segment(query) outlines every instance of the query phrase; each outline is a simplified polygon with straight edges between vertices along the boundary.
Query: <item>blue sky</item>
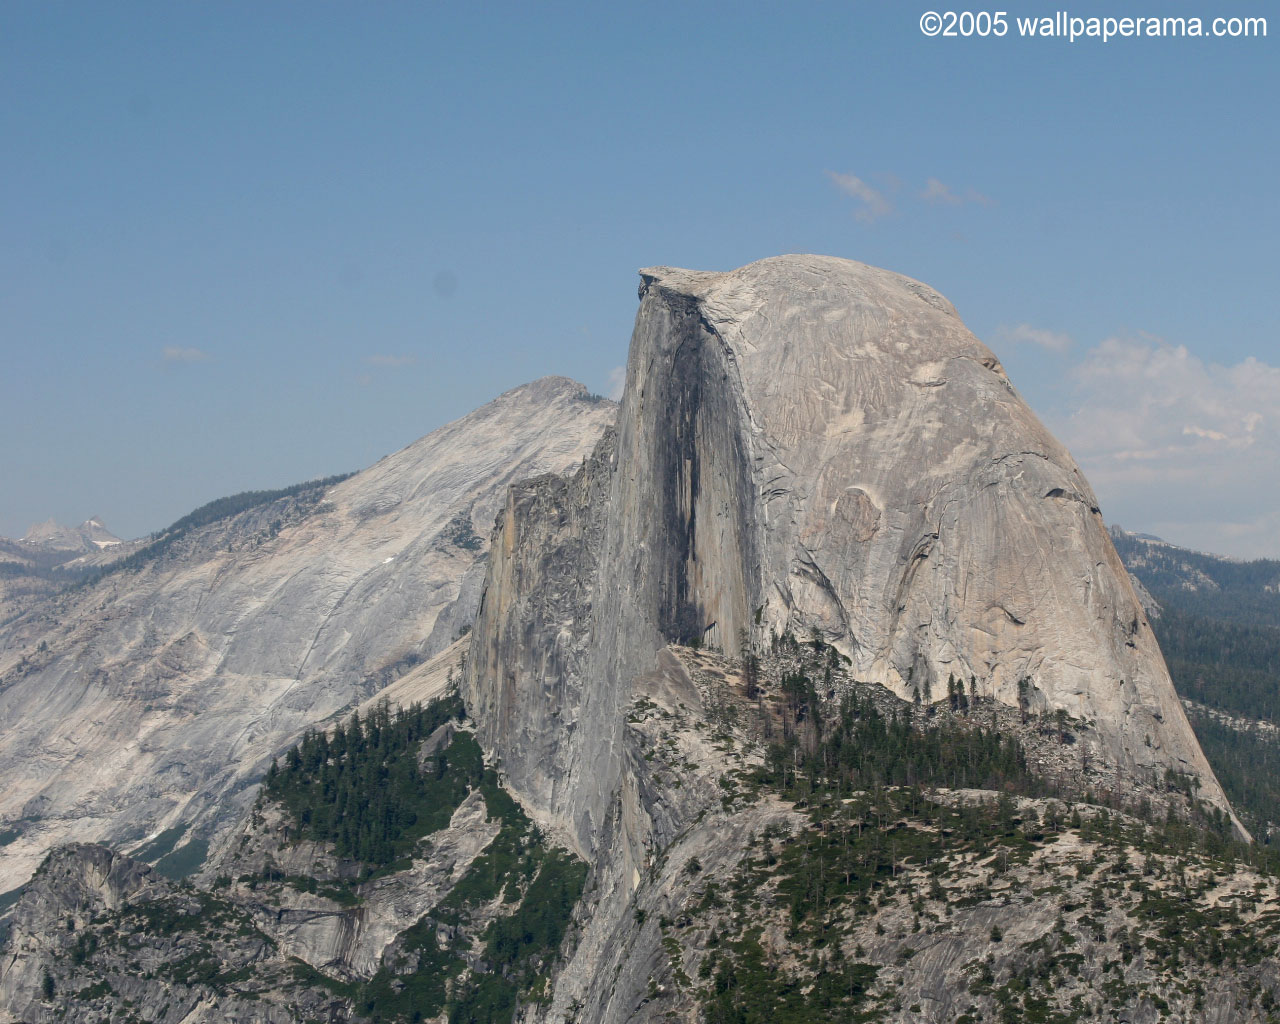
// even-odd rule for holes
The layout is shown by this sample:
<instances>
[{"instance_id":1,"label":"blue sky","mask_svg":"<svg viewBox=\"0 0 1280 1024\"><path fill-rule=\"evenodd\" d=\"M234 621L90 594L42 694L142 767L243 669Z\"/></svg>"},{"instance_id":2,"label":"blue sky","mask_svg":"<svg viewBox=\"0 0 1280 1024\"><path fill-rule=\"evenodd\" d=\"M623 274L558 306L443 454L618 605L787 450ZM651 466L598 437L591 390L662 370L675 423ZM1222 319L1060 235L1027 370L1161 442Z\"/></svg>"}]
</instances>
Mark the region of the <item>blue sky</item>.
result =
<instances>
[{"instance_id":1,"label":"blue sky","mask_svg":"<svg viewBox=\"0 0 1280 1024\"><path fill-rule=\"evenodd\" d=\"M100 517L122 536L155 530L212 497L362 467L513 385L561 372L605 392L624 357L635 309L636 268L656 263L725 270L778 252L826 252L896 269L938 287L1001 358L1021 391L1079 458L1112 521L1227 554L1280 554L1280 315L1277 311L1279 14L1267 39L926 39L917 24L928 3L828 2L779 4L6 4L0 15L0 535L20 535L34 520ZM1154 14L1268 15L1266 3L1153 3ZM1009 1L1011 15L1051 13L1055 4ZM1071 4L1073 15L1127 13L1103 4Z\"/></svg>"}]
</instances>

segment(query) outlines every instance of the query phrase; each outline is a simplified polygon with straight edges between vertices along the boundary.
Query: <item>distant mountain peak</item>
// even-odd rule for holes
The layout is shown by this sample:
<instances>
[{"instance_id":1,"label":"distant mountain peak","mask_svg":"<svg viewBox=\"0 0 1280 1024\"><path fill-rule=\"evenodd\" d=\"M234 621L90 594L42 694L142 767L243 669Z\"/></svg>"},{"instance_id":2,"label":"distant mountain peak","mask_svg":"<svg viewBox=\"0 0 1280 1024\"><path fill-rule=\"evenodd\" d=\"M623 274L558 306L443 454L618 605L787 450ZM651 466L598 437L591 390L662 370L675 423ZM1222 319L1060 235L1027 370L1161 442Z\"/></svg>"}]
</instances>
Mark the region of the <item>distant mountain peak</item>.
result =
<instances>
[{"instance_id":1,"label":"distant mountain peak","mask_svg":"<svg viewBox=\"0 0 1280 1024\"><path fill-rule=\"evenodd\" d=\"M22 539L22 543L45 551L62 551L87 552L117 545L123 541L111 532L98 516L92 516L76 527L67 526L51 519L32 525Z\"/></svg>"},{"instance_id":2,"label":"distant mountain peak","mask_svg":"<svg viewBox=\"0 0 1280 1024\"><path fill-rule=\"evenodd\" d=\"M1173 546L1163 538L1149 533L1135 532L1129 531L1117 524L1112 524L1110 528L1111 534L1116 537L1125 537L1152 543L1163 544Z\"/></svg>"}]
</instances>

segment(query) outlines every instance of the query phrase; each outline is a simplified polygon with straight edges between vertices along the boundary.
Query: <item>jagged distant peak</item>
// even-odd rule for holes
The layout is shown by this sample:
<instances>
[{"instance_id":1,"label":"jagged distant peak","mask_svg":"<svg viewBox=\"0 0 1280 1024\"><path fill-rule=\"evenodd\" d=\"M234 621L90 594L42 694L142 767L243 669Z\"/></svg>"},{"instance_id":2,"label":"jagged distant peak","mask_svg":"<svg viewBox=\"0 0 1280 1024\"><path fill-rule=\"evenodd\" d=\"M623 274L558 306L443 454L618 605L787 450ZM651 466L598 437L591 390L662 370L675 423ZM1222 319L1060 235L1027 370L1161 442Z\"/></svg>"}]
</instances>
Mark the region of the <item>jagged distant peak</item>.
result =
<instances>
[{"instance_id":1,"label":"jagged distant peak","mask_svg":"<svg viewBox=\"0 0 1280 1024\"><path fill-rule=\"evenodd\" d=\"M33 524L21 540L25 544L45 550L64 551L88 551L116 545L123 542L107 528L99 517L94 516L75 527L62 524L51 518L41 523Z\"/></svg>"}]
</instances>

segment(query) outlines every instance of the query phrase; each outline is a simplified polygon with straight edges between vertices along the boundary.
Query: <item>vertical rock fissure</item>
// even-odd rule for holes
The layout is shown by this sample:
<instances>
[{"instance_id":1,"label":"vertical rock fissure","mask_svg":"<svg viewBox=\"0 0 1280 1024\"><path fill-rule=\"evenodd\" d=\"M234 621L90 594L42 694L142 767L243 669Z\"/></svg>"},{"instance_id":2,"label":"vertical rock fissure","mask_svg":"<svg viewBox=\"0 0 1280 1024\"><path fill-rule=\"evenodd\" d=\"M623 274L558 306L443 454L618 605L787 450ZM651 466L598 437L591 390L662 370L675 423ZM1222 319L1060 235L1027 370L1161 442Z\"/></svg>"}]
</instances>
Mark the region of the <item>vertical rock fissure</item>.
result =
<instances>
[{"instance_id":1,"label":"vertical rock fissure","mask_svg":"<svg viewBox=\"0 0 1280 1024\"><path fill-rule=\"evenodd\" d=\"M660 500L665 552L656 568L660 575L657 629L664 639L680 642L698 641L732 650L742 630L750 630L750 609L757 603L758 563L754 514L759 498L744 445L747 425L742 422L741 391L731 353L692 298L662 289L646 294L646 303L662 302L673 323L675 337L667 339L669 357L657 360L644 388L661 391L651 435L657 440L654 480L663 482Z\"/></svg>"}]
</instances>

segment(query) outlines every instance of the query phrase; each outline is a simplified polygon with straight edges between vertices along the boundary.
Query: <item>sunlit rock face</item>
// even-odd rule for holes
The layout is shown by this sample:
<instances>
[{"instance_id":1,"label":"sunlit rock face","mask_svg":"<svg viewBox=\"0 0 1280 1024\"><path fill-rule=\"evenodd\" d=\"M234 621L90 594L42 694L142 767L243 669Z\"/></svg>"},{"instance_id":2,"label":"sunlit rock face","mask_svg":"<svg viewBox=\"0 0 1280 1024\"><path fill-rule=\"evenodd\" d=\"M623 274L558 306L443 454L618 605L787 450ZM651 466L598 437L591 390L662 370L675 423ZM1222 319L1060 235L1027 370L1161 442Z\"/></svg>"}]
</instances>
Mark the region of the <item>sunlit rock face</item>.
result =
<instances>
[{"instance_id":1,"label":"sunlit rock face","mask_svg":"<svg viewBox=\"0 0 1280 1024\"><path fill-rule=\"evenodd\" d=\"M616 406L566 378L550 377L521 386L308 500L285 499L206 526L139 570L111 573L95 585L65 593L0 630L0 828L15 828L21 836L0 849L0 893L24 883L49 848L63 842L105 842L128 850L164 829L205 840L237 820L271 757L292 743L303 729L346 709L448 646L475 616L494 519L512 482L578 466L616 416Z\"/></svg>"},{"instance_id":2,"label":"sunlit rock face","mask_svg":"<svg viewBox=\"0 0 1280 1024\"><path fill-rule=\"evenodd\" d=\"M598 848L625 809L623 718L636 675L650 671L663 644L695 640L730 651L788 629L806 638L815 631L850 658L856 675L923 703L945 699L952 681L1033 714L1059 711L1092 724L1099 755L1115 767L1117 778L1148 782L1170 769L1197 777L1202 798L1228 806L1184 716L1145 614L1104 526L1096 498L1071 457L1023 402L992 353L970 333L948 301L920 282L855 262L820 256L782 256L720 274L657 267L641 271L640 301L617 428L573 478L544 478L513 488L500 524L465 681L468 702L521 797L573 831L584 852Z\"/></svg>"}]
</instances>

